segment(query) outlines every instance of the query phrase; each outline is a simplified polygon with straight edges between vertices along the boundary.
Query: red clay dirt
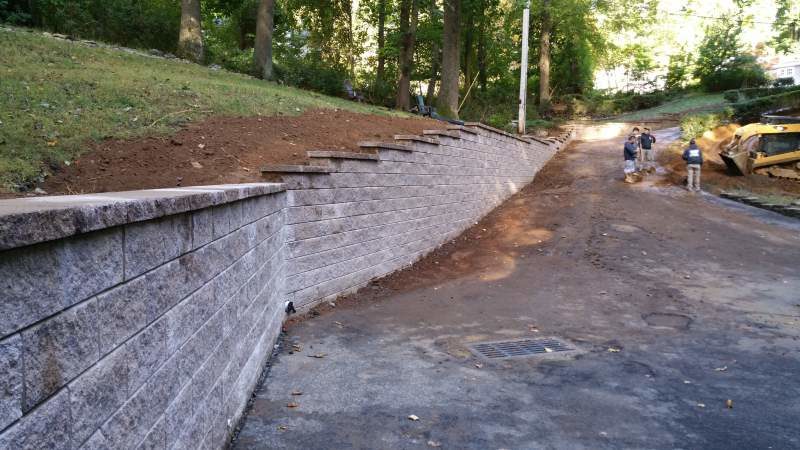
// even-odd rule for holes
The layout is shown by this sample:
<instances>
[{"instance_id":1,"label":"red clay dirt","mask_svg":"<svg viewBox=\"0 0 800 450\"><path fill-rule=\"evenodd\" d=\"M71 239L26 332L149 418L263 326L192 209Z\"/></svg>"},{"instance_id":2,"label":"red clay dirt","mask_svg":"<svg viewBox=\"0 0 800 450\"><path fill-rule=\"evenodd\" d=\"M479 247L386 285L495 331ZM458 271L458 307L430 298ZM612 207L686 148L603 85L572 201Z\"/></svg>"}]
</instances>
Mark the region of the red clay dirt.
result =
<instances>
[{"instance_id":1,"label":"red clay dirt","mask_svg":"<svg viewBox=\"0 0 800 450\"><path fill-rule=\"evenodd\" d=\"M248 117L214 117L201 122L189 124L171 136L146 137L129 140L107 140L91 144L91 149L68 167L63 167L40 186L49 194L77 194L186 186L265 181L259 170L265 164L307 164L306 150L331 150L362 151L356 144L364 140L390 139L397 134L421 134L423 130L444 128L446 124L435 120L361 114L338 110L310 110L298 116Z\"/></svg>"}]
</instances>

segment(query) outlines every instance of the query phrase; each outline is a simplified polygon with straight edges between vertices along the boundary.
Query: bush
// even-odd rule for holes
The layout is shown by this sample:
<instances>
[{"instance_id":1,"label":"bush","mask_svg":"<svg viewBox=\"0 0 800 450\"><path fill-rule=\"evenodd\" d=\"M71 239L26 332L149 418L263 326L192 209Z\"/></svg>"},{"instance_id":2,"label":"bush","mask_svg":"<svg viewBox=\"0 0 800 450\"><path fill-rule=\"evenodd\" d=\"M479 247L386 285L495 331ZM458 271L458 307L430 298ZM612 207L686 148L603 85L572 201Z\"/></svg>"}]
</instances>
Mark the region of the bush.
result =
<instances>
[{"instance_id":1,"label":"bush","mask_svg":"<svg viewBox=\"0 0 800 450\"><path fill-rule=\"evenodd\" d=\"M170 0L0 0L0 21L14 24L40 27L50 31L86 39L95 39L130 47L147 48L154 48L170 52L175 51L180 21L180 3Z\"/></svg>"},{"instance_id":2,"label":"bush","mask_svg":"<svg viewBox=\"0 0 800 450\"><path fill-rule=\"evenodd\" d=\"M745 122L757 122L762 114L779 109L790 108L800 108L800 90L794 90L784 93L761 97L746 101L736 103L732 105L734 113L734 117L738 120Z\"/></svg>"},{"instance_id":3,"label":"bush","mask_svg":"<svg viewBox=\"0 0 800 450\"><path fill-rule=\"evenodd\" d=\"M332 67L323 62L321 58L310 57L306 59L288 59L275 66L275 74L276 80L285 84L311 90L332 96L341 97L344 95L344 82L347 77L346 71Z\"/></svg>"},{"instance_id":4,"label":"bush","mask_svg":"<svg viewBox=\"0 0 800 450\"><path fill-rule=\"evenodd\" d=\"M571 95L565 96L559 99L559 103L565 103L568 107L569 113L575 116L611 116L627 112L651 108L658 106L669 100L672 95L664 91L658 91L653 93L643 94L626 92L613 94L597 94L585 96L577 95Z\"/></svg>"},{"instance_id":5,"label":"bush","mask_svg":"<svg viewBox=\"0 0 800 450\"><path fill-rule=\"evenodd\" d=\"M800 90L800 86L793 86L786 86L767 88L753 88L729 90L724 93L724 98L728 101L732 103L754 99L761 97L776 95L793 91Z\"/></svg>"},{"instance_id":6,"label":"bush","mask_svg":"<svg viewBox=\"0 0 800 450\"><path fill-rule=\"evenodd\" d=\"M786 77L782 78L777 78L777 79L773 81L773 86L777 88L793 86L795 84L794 79L793 77Z\"/></svg>"},{"instance_id":7,"label":"bush","mask_svg":"<svg viewBox=\"0 0 800 450\"><path fill-rule=\"evenodd\" d=\"M680 125L682 133L682 137L686 140L699 137L705 132L730 122L732 111L730 108L719 112L692 114L682 117Z\"/></svg>"}]
</instances>

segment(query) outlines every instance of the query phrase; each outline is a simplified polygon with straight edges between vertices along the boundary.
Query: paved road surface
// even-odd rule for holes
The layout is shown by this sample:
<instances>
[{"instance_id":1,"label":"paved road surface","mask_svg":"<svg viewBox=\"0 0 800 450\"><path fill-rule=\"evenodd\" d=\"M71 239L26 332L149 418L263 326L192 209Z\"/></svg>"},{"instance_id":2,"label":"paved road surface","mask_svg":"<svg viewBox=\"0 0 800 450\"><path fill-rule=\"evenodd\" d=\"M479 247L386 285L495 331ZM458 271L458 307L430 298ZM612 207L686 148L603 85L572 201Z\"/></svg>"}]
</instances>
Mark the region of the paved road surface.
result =
<instances>
[{"instance_id":1,"label":"paved road surface","mask_svg":"<svg viewBox=\"0 0 800 450\"><path fill-rule=\"evenodd\" d=\"M656 177L632 187L621 183L621 142L617 139L580 142L551 161L535 182L459 239L405 272L375 284L318 317L290 326L281 351L257 397L234 448L369 449L533 449L674 448L697 449L800 449L800 222L664 185ZM483 360L469 352L468 343L557 336L579 350L513 360ZM292 342L302 345L302 351L290 353ZM661 138L674 136L674 130L666 130Z\"/></svg>"}]
</instances>

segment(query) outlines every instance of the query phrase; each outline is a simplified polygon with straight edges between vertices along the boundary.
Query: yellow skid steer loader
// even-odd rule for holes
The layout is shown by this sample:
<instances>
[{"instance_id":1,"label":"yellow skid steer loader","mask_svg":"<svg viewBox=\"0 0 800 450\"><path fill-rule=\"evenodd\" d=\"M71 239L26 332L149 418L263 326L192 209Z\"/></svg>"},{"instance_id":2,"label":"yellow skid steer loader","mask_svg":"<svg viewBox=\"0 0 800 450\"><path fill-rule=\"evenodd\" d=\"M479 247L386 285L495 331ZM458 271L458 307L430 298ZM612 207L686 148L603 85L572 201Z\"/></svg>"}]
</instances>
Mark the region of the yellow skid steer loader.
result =
<instances>
[{"instance_id":1,"label":"yellow skid steer loader","mask_svg":"<svg viewBox=\"0 0 800 450\"><path fill-rule=\"evenodd\" d=\"M774 177L793 179L800 182L800 117L763 116L764 123L755 123L744 126L736 130L733 140L720 154L727 167L730 174L739 175L759 174Z\"/></svg>"}]
</instances>

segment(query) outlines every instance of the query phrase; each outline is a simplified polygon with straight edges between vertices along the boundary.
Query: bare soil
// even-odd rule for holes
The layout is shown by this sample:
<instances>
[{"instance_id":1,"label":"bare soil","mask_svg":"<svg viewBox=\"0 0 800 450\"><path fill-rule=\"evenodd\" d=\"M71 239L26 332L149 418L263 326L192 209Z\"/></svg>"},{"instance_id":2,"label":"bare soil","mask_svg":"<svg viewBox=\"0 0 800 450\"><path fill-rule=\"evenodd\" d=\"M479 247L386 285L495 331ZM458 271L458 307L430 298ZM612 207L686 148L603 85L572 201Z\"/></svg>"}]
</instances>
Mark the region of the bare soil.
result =
<instances>
[{"instance_id":1,"label":"bare soil","mask_svg":"<svg viewBox=\"0 0 800 450\"><path fill-rule=\"evenodd\" d=\"M308 162L306 150L342 150L359 152L358 141L388 139L397 134L421 134L424 129L444 128L445 123L428 119L369 115L337 110L310 110L298 116L246 117L216 117L187 125L172 136L147 137L129 140L112 139L90 144L90 150L68 167L61 167L39 187L49 194L76 194L229 183L257 182L263 180L259 169L266 164L304 164Z\"/></svg>"},{"instance_id":2,"label":"bare soil","mask_svg":"<svg viewBox=\"0 0 800 450\"><path fill-rule=\"evenodd\" d=\"M704 158L703 171L701 177L701 183L705 189L717 194L723 191L748 191L756 194L767 195L800 196L800 182L757 175L743 176L735 176L728 174L726 167L719 154L731 141L738 125L732 124L725 126L719 127L705 134L697 140L698 147L702 150ZM667 180L674 184L684 184L686 177L686 164L681 158L684 147L676 144L665 151L659 153L659 163L667 169Z\"/></svg>"}]
</instances>

